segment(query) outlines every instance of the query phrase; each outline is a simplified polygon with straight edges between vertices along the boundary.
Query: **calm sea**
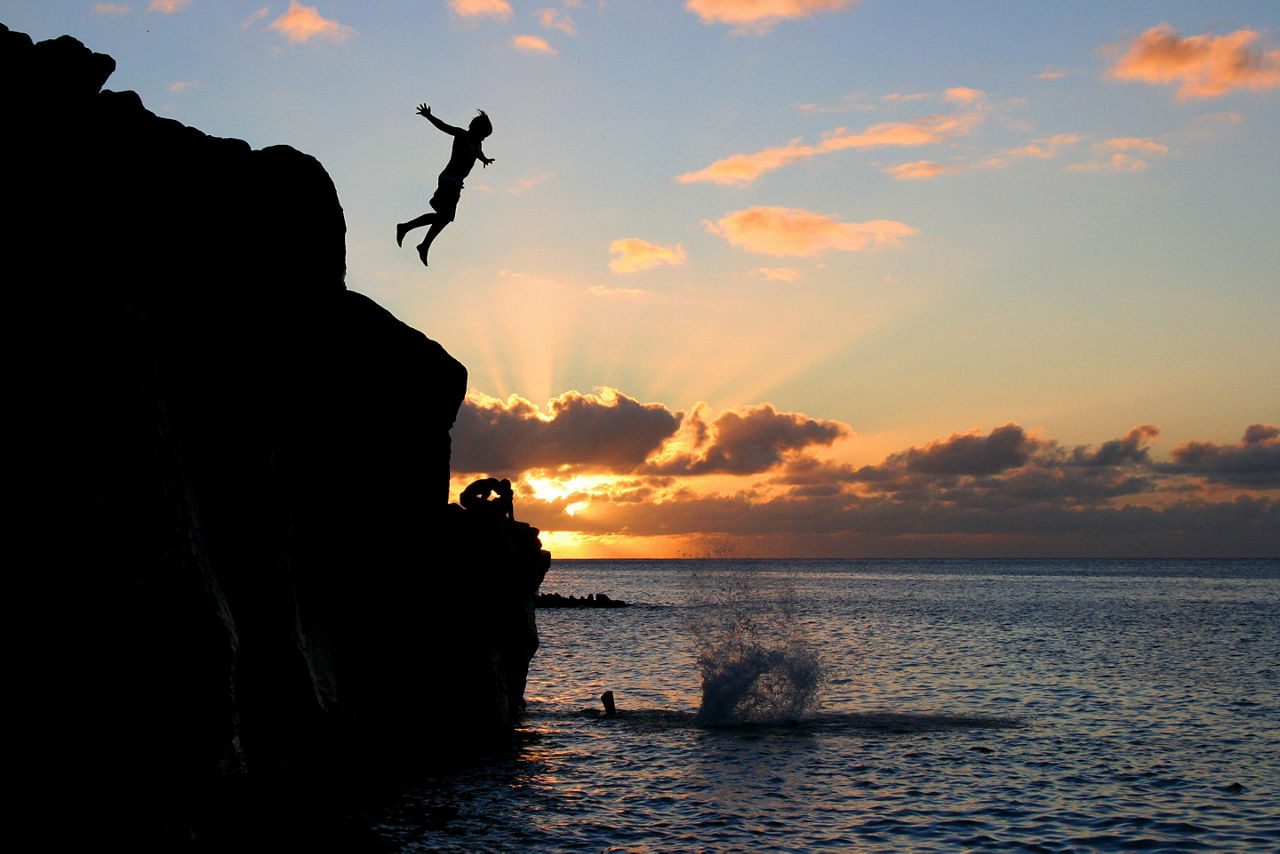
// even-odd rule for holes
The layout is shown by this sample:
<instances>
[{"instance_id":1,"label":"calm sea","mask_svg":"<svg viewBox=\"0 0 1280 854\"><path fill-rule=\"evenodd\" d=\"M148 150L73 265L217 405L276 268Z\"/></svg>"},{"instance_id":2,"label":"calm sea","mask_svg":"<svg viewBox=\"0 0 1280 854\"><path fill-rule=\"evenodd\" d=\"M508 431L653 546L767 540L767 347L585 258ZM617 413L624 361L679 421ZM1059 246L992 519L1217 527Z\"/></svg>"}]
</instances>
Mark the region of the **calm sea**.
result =
<instances>
[{"instance_id":1,"label":"calm sea","mask_svg":"<svg viewBox=\"0 0 1280 854\"><path fill-rule=\"evenodd\" d=\"M373 819L378 842L400 851L952 851L976 848L1039 850L1280 850L1280 561L557 561L542 588L568 595L603 593L635 604L623 610L539 610L542 645L530 671L527 713L512 749L415 785ZM619 714L603 718L599 694L613 690Z\"/></svg>"}]
</instances>

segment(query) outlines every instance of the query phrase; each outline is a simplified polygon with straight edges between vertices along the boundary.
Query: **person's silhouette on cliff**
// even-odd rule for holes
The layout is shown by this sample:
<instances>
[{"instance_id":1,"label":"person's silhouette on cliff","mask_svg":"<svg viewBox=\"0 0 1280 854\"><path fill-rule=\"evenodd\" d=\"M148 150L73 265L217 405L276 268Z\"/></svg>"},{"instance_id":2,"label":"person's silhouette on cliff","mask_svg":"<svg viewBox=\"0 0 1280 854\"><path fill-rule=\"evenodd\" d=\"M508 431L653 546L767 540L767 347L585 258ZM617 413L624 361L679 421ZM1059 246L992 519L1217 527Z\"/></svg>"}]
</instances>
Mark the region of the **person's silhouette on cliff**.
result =
<instances>
[{"instance_id":1,"label":"person's silhouette on cliff","mask_svg":"<svg viewBox=\"0 0 1280 854\"><path fill-rule=\"evenodd\" d=\"M451 126L433 116L428 105L422 103L416 112L427 119L438 129L454 137L450 159L439 176L437 189L429 203L433 210L407 222L397 224L396 233L397 244L401 246L406 233L421 226L429 226L427 234L417 248L422 264L427 265L428 251L433 241L449 222L453 221L465 177L470 173L477 159L485 166L495 161L485 156L481 148L482 141L492 133L492 124L482 109L466 129Z\"/></svg>"},{"instance_id":2,"label":"person's silhouette on cliff","mask_svg":"<svg viewBox=\"0 0 1280 854\"><path fill-rule=\"evenodd\" d=\"M497 516L515 521L513 509L513 491L509 478L500 480L490 477L474 481L461 492L459 502L464 509L482 511L493 511ZM495 496L493 501L488 500L491 494Z\"/></svg>"}]
</instances>

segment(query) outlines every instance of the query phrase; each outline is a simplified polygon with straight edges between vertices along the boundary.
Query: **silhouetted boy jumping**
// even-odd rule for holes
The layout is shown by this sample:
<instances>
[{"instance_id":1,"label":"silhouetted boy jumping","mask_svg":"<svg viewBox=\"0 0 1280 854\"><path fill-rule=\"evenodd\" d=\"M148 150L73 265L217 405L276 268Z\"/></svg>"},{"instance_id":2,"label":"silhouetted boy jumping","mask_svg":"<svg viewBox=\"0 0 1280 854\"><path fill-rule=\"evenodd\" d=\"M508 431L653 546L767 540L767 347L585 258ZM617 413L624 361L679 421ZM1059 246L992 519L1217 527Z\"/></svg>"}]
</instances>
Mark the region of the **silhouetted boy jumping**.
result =
<instances>
[{"instance_id":1,"label":"silhouetted boy jumping","mask_svg":"<svg viewBox=\"0 0 1280 854\"><path fill-rule=\"evenodd\" d=\"M438 129L454 137L450 159L439 176L437 189L429 203L434 212L424 214L410 221L397 224L396 234L397 244L401 245L406 233L421 226L429 226L427 234L417 248L422 264L427 265L428 251L432 242L448 223L454 220L464 178L470 173L477 159L485 166L495 161L484 155L480 143L492 133L492 124L482 109L466 130L449 125L433 116L428 105L422 103L417 111Z\"/></svg>"}]
</instances>

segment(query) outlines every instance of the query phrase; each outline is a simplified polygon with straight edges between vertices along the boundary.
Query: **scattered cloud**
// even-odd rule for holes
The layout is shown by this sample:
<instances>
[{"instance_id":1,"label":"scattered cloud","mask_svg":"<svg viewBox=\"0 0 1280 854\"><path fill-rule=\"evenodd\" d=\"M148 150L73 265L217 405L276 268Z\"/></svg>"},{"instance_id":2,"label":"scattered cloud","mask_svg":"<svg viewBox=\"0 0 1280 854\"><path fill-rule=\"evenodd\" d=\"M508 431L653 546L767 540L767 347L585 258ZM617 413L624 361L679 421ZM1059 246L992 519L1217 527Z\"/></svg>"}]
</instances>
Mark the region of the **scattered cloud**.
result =
<instances>
[{"instance_id":1,"label":"scattered cloud","mask_svg":"<svg viewBox=\"0 0 1280 854\"><path fill-rule=\"evenodd\" d=\"M1222 36L1207 34L1184 38L1168 24L1159 24L1137 37L1109 69L1108 74L1115 79L1177 85L1177 100L1223 96L1235 90L1262 90L1280 88L1280 49L1256 46L1260 32L1244 29Z\"/></svg>"},{"instance_id":2,"label":"scattered cloud","mask_svg":"<svg viewBox=\"0 0 1280 854\"><path fill-rule=\"evenodd\" d=\"M1135 150L1150 154L1155 153L1167 153L1169 149L1167 145L1152 140L1132 137L1125 138L1114 138L1094 145L1095 150L1104 151L1120 151Z\"/></svg>"},{"instance_id":3,"label":"scattered cloud","mask_svg":"<svg viewBox=\"0 0 1280 854\"><path fill-rule=\"evenodd\" d=\"M685 8L698 15L703 22L709 24L717 23L735 25L735 32L749 32L764 33L770 30L778 21L790 18L807 17L818 13L839 11L855 4L858 0L686 0Z\"/></svg>"},{"instance_id":4,"label":"scattered cloud","mask_svg":"<svg viewBox=\"0 0 1280 854\"><path fill-rule=\"evenodd\" d=\"M1012 156L1050 159L1057 156L1060 148L1080 142L1082 138L1079 134L1058 134L1052 136L1033 140L1026 146L1005 151L1004 153Z\"/></svg>"},{"instance_id":5,"label":"scattered cloud","mask_svg":"<svg viewBox=\"0 0 1280 854\"><path fill-rule=\"evenodd\" d=\"M626 238L613 241L609 248L609 252L618 256L610 260L609 269L615 273L633 273L663 264L678 265L685 263L687 255L681 244L670 247L653 244L645 240L637 238Z\"/></svg>"},{"instance_id":6,"label":"scattered cloud","mask_svg":"<svg viewBox=\"0 0 1280 854\"><path fill-rule=\"evenodd\" d=\"M794 282L800 279L802 275L800 271L793 268L785 267L775 267L771 268L758 268L751 271L751 274L765 279L771 281Z\"/></svg>"},{"instance_id":7,"label":"scattered cloud","mask_svg":"<svg viewBox=\"0 0 1280 854\"><path fill-rule=\"evenodd\" d=\"M588 295L599 298L632 299L637 299L652 296L652 292L644 289L618 288L612 288L595 284L585 290Z\"/></svg>"},{"instance_id":8,"label":"scattered cloud","mask_svg":"<svg viewBox=\"0 0 1280 854\"><path fill-rule=\"evenodd\" d=\"M565 10L558 10L554 8L544 8L536 11L535 16L542 27L549 29L555 29L571 36L577 36L576 27L569 13Z\"/></svg>"},{"instance_id":9,"label":"scattered cloud","mask_svg":"<svg viewBox=\"0 0 1280 854\"><path fill-rule=\"evenodd\" d=\"M901 93L888 93L881 96L880 100L885 103L903 103L912 102L925 99L930 97L929 92L920 92L907 94Z\"/></svg>"},{"instance_id":10,"label":"scattered cloud","mask_svg":"<svg viewBox=\"0 0 1280 854\"><path fill-rule=\"evenodd\" d=\"M684 415L659 404L643 404L612 389L602 389L600 394L582 394L573 390L550 400L546 413L530 401L513 395L506 402L475 392L469 393L459 412L453 430L451 466L455 472L500 474L511 477L531 469L629 471L640 468L676 431Z\"/></svg>"},{"instance_id":11,"label":"scattered cloud","mask_svg":"<svg viewBox=\"0 0 1280 854\"><path fill-rule=\"evenodd\" d=\"M1280 549L1280 428L1270 424L1251 424L1238 443L1186 442L1176 446L1169 460L1156 460L1151 449L1161 432L1154 424L1139 424L1122 437L1094 446L1064 446L1012 422L988 431L960 433L890 453L879 464L854 466L832 457L836 444L854 439L850 426L764 405L735 407L712 417L706 404L696 404L687 415L606 389L599 395L565 394L544 411L515 396L504 402L472 392L454 430L454 469L464 475L494 473L516 479L519 517L546 531L621 538L722 537L744 543L743 553L780 555L933 554L1041 555L1104 554L1167 555L1276 555Z\"/></svg>"},{"instance_id":12,"label":"scattered cloud","mask_svg":"<svg viewBox=\"0 0 1280 854\"><path fill-rule=\"evenodd\" d=\"M118 16L128 14L131 10L131 6L126 3L114 3L104 2L94 4L91 8L92 14L105 15L114 15Z\"/></svg>"},{"instance_id":13,"label":"scattered cloud","mask_svg":"<svg viewBox=\"0 0 1280 854\"><path fill-rule=\"evenodd\" d=\"M463 17L492 17L505 20L510 18L512 14L512 6L505 0L449 0L450 9L456 14Z\"/></svg>"},{"instance_id":14,"label":"scattered cloud","mask_svg":"<svg viewBox=\"0 0 1280 854\"><path fill-rule=\"evenodd\" d=\"M850 433L848 426L836 421L818 421L800 413L778 411L768 403L723 411L713 420L707 421L707 408L704 403L694 407L682 426L682 433L695 437L690 447L666 453L643 468L644 473L671 476L689 476L715 474L752 475L770 471L809 448L829 445Z\"/></svg>"},{"instance_id":15,"label":"scattered cloud","mask_svg":"<svg viewBox=\"0 0 1280 854\"><path fill-rule=\"evenodd\" d=\"M193 0L151 0L147 11L157 11L166 14L172 14L177 12L190 5Z\"/></svg>"},{"instance_id":16,"label":"scattered cloud","mask_svg":"<svg viewBox=\"0 0 1280 854\"><path fill-rule=\"evenodd\" d=\"M169 92L180 93L190 91L199 86L199 81L192 80L188 81L175 81L171 83L166 87Z\"/></svg>"},{"instance_id":17,"label":"scattered cloud","mask_svg":"<svg viewBox=\"0 0 1280 854\"><path fill-rule=\"evenodd\" d=\"M242 28L247 28L251 26L269 15L269 7L264 6L256 10L244 19L241 23Z\"/></svg>"},{"instance_id":18,"label":"scattered cloud","mask_svg":"<svg viewBox=\"0 0 1280 854\"><path fill-rule=\"evenodd\" d=\"M1046 68L1045 70L1035 76L1035 79L1044 80L1055 80L1062 79L1072 73L1068 71L1060 70L1050 68Z\"/></svg>"},{"instance_id":19,"label":"scattered cloud","mask_svg":"<svg viewBox=\"0 0 1280 854\"><path fill-rule=\"evenodd\" d=\"M1128 153L1134 151L1149 155L1167 153L1169 149L1167 145L1148 139L1131 137L1127 138L1113 138L1093 145L1094 159L1069 167L1077 171L1106 171L1131 172L1143 170L1149 166L1148 162Z\"/></svg>"},{"instance_id":20,"label":"scattered cloud","mask_svg":"<svg viewBox=\"0 0 1280 854\"><path fill-rule=\"evenodd\" d=\"M513 37L511 44L514 48L521 51L551 55L556 54L556 50L546 41L538 36L530 35L521 35Z\"/></svg>"},{"instance_id":21,"label":"scattered cloud","mask_svg":"<svg viewBox=\"0 0 1280 854\"><path fill-rule=\"evenodd\" d=\"M315 7L306 6L295 0L290 0L288 11L268 25L269 29L277 30L289 41L295 43L305 43L315 39L337 43L343 43L355 34L355 30L349 26L322 17Z\"/></svg>"},{"instance_id":22,"label":"scattered cloud","mask_svg":"<svg viewBox=\"0 0 1280 854\"><path fill-rule=\"evenodd\" d=\"M745 185L754 181L763 173L777 169L790 163L841 150L894 146L917 146L942 142L969 133L983 117L979 112L961 115L939 115L923 117L911 122L876 124L860 132L852 132L842 127L829 131L817 145L802 144L797 140L786 145L749 154L739 154L720 160L701 170L680 175L677 179L680 183L711 182L719 184Z\"/></svg>"},{"instance_id":23,"label":"scattered cloud","mask_svg":"<svg viewBox=\"0 0 1280 854\"><path fill-rule=\"evenodd\" d=\"M847 95L832 104L806 103L799 103L795 105L798 109L807 114L839 113L857 110L862 111L869 111L877 108L872 104L866 103L866 95L858 93Z\"/></svg>"},{"instance_id":24,"label":"scattered cloud","mask_svg":"<svg viewBox=\"0 0 1280 854\"><path fill-rule=\"evenodd\" d=\"M1174 448L1172 452L1173 463L1161 467L1162 471L1201 477L1209 482L1247 488L1280 488L1280 427L1265 423L1255 423L1247 428L1240 442L1230 445L1221 445L1210 442L1189 441Z\"/></svg>"},{"instance_id":25,"label":"scattered cloud","mask_svg":"<svg viewBox=\"0 0 1280 854\"><path fill-rule=\"evenodd\" d=\"M548 180L553 177L553 173L541 171L529 175L518 177L507 190L512 193L522 193Z\"/></svg>"},{"instance_id":26,"label":"scattered cloud","mask_svg":"<svg viewBox=\"0 0 1280 854\"><path fill-rule=\"evenodd\" d=\"M921 180L935 177L946 174L954 174L965 171L965 167L941 164L933 161L923 160L903 164L883 170L899 180Z\"/></svg>"},{"instance_id":27,"label":"scattered cloud","mask_svg":"<svg viewBox=\"0 0 1280 854\"><path fill-rule=\"evenodd\" d=\"M895 221L877 220L860 223L837 221L828 216L801 209L758 206L731 213L714 223L703 221L709 231L750 252L780 256L813 257L829 250L860 251L871 245L895 245L904 237L918 233L917 229Z\"/></svg>"},{"instance_id":28,"label":"scattered cloud","mask_svg":"<svg viewBox=\"0 0 1280 854\"><path fill-rule=\"evenodd\" d=\"M967 87L953 87L945 90L944 97L946 101L963 105L968 106L976 105L984 101L987 97L985 92L975 89Z\"/></svg>"}]
</instances>

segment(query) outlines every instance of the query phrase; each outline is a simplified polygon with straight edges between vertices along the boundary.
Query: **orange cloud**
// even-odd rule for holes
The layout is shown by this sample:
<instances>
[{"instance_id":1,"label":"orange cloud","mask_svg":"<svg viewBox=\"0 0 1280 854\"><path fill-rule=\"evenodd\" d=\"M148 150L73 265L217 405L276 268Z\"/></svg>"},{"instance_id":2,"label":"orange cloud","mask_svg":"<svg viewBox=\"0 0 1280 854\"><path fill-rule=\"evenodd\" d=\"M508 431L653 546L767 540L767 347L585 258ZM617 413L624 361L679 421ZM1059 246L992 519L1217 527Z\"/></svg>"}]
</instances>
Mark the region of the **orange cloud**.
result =
<instances>
[{"instance_id":1,"label":"orange cloud","mask_svg":"<svg viewBox=\"0 0 1280 854\"><path fill-rule=\"evenodd\" d=\"M577 35L575 24L567 11L559 10L552 8L545 8L536 12L535 16L542 27L550 29L557 29L571 36Z\"/></svg>"},{"instance_id":2,"label":"orange cloud","mask_svg":"<svg viewBox=\"0 0 1280 854\"><path fill-rule=\"evenodd\" d=\"M608 263L610 270L615 273L628 273L641 271L662 264L679 265L685 263L687 255L681 244L674 247L659 246L638 238L626 238L613 241L608 251L619 255Z\"/></svg>"},{"instance_id":3,"label":"orange cloud","mask_svg":"<svg viewBox=\"0 0 1280 854\"><path fill-rule=\"evenodd\" d=\"M543 39L539 37L531 35L521 35L513 38L511 43L514 48L522 51L552 55L556 53L555 49L547 42Z\"/></svg>"},{"instance_id":4,"label":"orange cloud","mask_svg":"<svg viewBox=\"0 0 1280 854\"><path fill-rule=\"evenodd\" d=\"M744 185L756 180L760 175L796 161L827 153L848 149L896 146L917 146L935 143L966 134L982 119L981 114L971 113L958 116L930 116L904 123L880 123L858 133L851 133L843 127L828 132L818 145L804 145L796 141L784 146L749 154L739 154L720 160L701 170L677 176L680 183L707 182Z\"/></svg>"},{"instance_id":5,"label":"orange cloud","mask_svg":"<svg viewBox=\"0 0 1280 854\"><path fill-rule=\"evenodd\" d=\"M181 10L190 4L192 0L151 0L148 10L161 12L165 14L171 14Z\"/></svg>"},{"instance_id":6,"label":"orange cloud","mask_svg":"<svg viewBox=\"0 0 1280 854\"><path fill-rule=\"evenodd\" d=\"M322 17L315 7L308 7L294 0L290 0L290 5L288 11L271 23L267 28L277 30L291 42L302 43L317 39L340 43L345 41L356 33L353 28Z\"/></svg>"},{"instance_id":7,"label":"orange cloud","mask_svg":"<svg viewBox=\"0 0 1280 854\"><path fill-rule=\"evenodd\" d=\"M1133 172L1142 170L1147 168L1149 164L1145 161L1122 152L1117 152L1107 159L1097 160L1070 166L1069 168L1076 171L1104 171Z\"/></svg>"},{"instance_id":8,"label":"orange cloud","mask_svg":"<svg viewBox=\"0 0 1280 854\"><path fill-rule=\"evenodd\" d=\"M867 111L876 109L873 105L865 103L866 95L856 93L845 96L835 103L827 104L821 104L813 102L799 103L794 105L803 112L809 114L832 113L846 112L854 110Z\"/></svg>"},{"instance_id":9,"label":"orange cloud","mask_svg":"<svg viewBox=\"0 0 1280 854\"><path fill-rule=\"evenodd\" d=\"M1104 151L1116 151L1137 150L1149 153L1167 153L1169 149L1167 145L1150 140L1130 137L1131 138L1115 138L1107 140L1094 146L1095 150Z\"/></svg>"},{"instance_id":10,"label":"orange cloud","mask_svg":"<svg viewBox=\"0 0 1280 854\"><path fill-rule=\"evenodd\" d=\"M128 14L131 10L130 4L114 3L95 3L91 8L92 14L107 15L121 15Z\"/></svg>"},{"instance_id":11,"label":"orange cloud","mask_svg":"<svg viewBox=\"0 0 1280 854\"><path fill-rule=\"evenodd\" d=\"M651 296L653 292L642 289L618 288L612 288L596 285L586 289L587 294L594 297L607 298L636 299Z\"/></svg>"},{"instance_id":12,"label":"orange cloud","mask_svg":"<svg viewBox=\"0 0 1280 854\"><path fill-rule=\"evenodd\" d=\"M781 281L790 283L798 280L801 276L801 272L793 268L781 267L783 268L761 268L751 271L753 275L758 276L770 281Z\"/></svg>"},{"instance_id":13,"label":"orange cloud","mask_svg":"<svg viewBox=\"0 0 1280 854\"><path fill-rule=\"evenodd\" d=\"M1122 80L1133 80L1155 84L1178 84L1177 100L1220 96L1238 89L1262 90L1280 87L1280 49L1262 49L1253 46L1261 35L1255 30L1240 30L1225 36L1201 35L1182 38L1170 25L1162 24L1148 30L1136 38L1127 51L1109 70L1109 76Z\"/></svg>"},{"instance_id":14,"label":"orange cloud","mask_svg":"<svg viewBox=\"0 0 1280 854\"><path fill-rule=\"evenodd\" d=\"M967 87L953 87L945 90L944 96L944 100L955 103L966 104L973 104L983 101L986 97L986 93L980 90Z\"/></svg>"},{"instance_id":15,"label":"orange cloud","mask_svg":"<svg viewBox=\"0 0 1280 854\"><path fill-rule=\"evenodd\" d=\"M704 221L709 231L726 239L729 243L755 253L782 256L813 257L829 250L860 251L870 244L896 245L903 237L918 233L917 229L895 221L877 220L860 223L842 223L827 216L800 209L758 206L728 214L715 223Z\"/></svg>"},{"instance_id":16,"label":"orange cloud","mask_svg":"<svg viewBox=\"0 0 1280 854\"><path fill-rule=\"evenodd\" d=\"M907 94L899 93L889 93L881 96L880 101L887 103L901 103L913 101L922 100L929 97L929 93L925 92Z\"/></svg>"},{"instance_id":17,"label":"orange cloud","mask_svg":"<svg viewBox=\"0 0 1280 854\"><path fill-rule=\"evenodd\" d=\"M1056 157L1060 147L1073 144L1080 141L1081 137L1077 134L1059 134L1050 137L1033 140L1032 144L1016 149L1006 151L1005 153L1014 156L1034 157L1045 159Z\"/></svg>"},{"instance_id":18,"label":"orange cloud","mask_svg":"<svg viewBox=\"0 0 1280 854\"><path fill-rule=\"evenodd\" d=\"M741 30L767 31L777 21L788 18L807 17L817 13L838 11L853 5L858 0L687 0L684 7L699 16L704 23L722 23L735 25Z\"/></svg>"},{"instance_id":19,"label":"orange cloud","mask_svg":"<svg viewBox=\"0 0 1280 854\"><path fill-rule=\"evenodd\" d=\"M946 165L927 160L922 160L903 164L883 170L899 180L923 180L945 174L953 174L965 171L962 167Z\"/></svg>"},{"instance_id":20,"label":"orange cloud","mask_svg":"<svg viewBox=\"0 0 1280 854\"><path fill-rule=\"evenodd\" d=\"M1128 153L1134 151L1150 154L1160 154L1167 153L1169 149L1167 145L1147 139L1132 137L1128 138L1114 138L1092 145L1096 157L1091 161L1069 167L1077 171L1107 171L1130 172L1139 171L1148 167L1147 162Z\"/></svg>"},{"instance_id":21,"label":"orange cloud","mask_svg":"<svg viewBox=\"0 0 1280 854\"><path fill-rule=\"evenodd\" d=\"M506 19L510 18L513 9L506 0L450 0L449 4L452 11L459 16L468 17L485 16Z\"/></svg>"}]
</instances>

